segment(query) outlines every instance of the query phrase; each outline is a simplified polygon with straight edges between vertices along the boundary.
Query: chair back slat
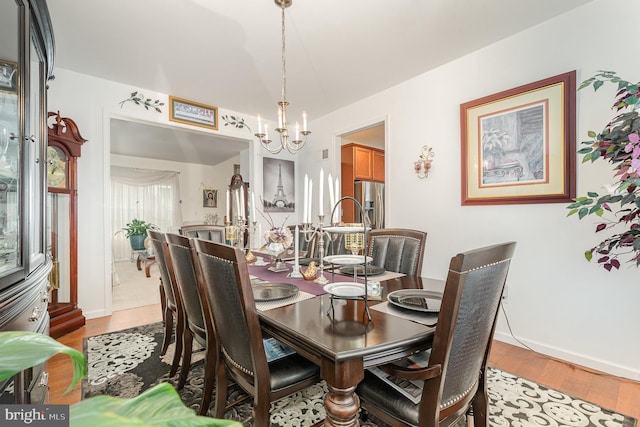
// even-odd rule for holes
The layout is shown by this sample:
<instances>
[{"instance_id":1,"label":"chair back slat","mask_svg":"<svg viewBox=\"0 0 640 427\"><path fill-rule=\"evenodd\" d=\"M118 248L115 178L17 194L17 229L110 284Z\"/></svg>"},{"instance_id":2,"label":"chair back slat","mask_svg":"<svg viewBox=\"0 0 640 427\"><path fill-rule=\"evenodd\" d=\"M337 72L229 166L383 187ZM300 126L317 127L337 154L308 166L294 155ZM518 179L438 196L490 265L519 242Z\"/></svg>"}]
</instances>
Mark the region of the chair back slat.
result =
<instances>
[{"instance_id":1,"label":"chair back slat","mask_svg":"<svg viewBox=\"0 0 640 427\"><path fill-rule=\"evenodd\" d=\"M205 330L202 303L198 289L195 272L190 253L189 239L183 236L168 233L166 236L168 249L172 262L177 284L179 288L184 308L188 322L201 330Z\"/></svg>"},{"instance_id":2,"label":"chair back slat","mask_svg":"<svg viewBox=\"0 0 640 427\"><path fill-rule=\"evenodd\" d=\"M166 240L164 233L153 230L147 230L148 236L150 237L153 250L159 269L161 282L164 289L166 299L169 304L174 307L176 306L176 296L174 290L172 281L169 272L167 262L164 251L164 247L163 245Z\"/></svg>"}]
</instances>

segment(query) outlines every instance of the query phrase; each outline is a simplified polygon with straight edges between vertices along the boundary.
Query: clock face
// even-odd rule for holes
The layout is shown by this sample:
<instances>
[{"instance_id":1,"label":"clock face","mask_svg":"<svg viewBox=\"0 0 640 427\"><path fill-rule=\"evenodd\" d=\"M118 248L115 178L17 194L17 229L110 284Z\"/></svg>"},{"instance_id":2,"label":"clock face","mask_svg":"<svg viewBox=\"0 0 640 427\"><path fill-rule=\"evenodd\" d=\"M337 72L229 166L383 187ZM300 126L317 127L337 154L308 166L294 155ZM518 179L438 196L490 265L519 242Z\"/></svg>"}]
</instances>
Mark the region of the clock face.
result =
<instances>
[{"instance_id":1,"label":"clock face","mask_svg":"<svg viewBox=\"0 0 640 427\"><path fill-rule=\"evenodd\" d=\"M47 150L47 181L49 187L63 188L67 188L67 160L65 154L60 148L53 146L49 146Z\"/></svg>"},{"instance_id":2,"label":"clock face","mask_svg":"<svg viewBox=\"0 0 640 427\"><path fill-rule=\"evenodd\" d=\"M277 200L275 204L277 207L282 208L286 205L285 204L283 200Z\"/></svg>"}]
</instances>

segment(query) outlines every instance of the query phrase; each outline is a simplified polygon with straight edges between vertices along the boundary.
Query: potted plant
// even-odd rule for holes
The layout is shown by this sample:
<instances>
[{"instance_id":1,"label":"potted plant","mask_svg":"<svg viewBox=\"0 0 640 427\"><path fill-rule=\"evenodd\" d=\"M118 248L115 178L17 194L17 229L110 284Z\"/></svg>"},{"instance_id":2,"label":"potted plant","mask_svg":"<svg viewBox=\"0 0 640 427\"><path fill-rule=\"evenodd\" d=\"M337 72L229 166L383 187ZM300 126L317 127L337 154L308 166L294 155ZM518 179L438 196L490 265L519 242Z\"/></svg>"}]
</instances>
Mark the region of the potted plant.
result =
<instances>
[{"instance_id":1,"label":"potted plant","mask_svg":"<svg viewBox=\"0 0 640 427\"><path fill-rule=\"evenodd\" d=\"M596 90L606 83L618 85L612 109L619 113L608 123L600 133L589 130L588 134L591 140L582 142L586 146L579 150L578 154L584 154L583 163L589 161L594 162L599 159L609 162L614 166L616 182L610 188L609 194L600 195L596 192L588 192L586 196L576 198L567 208L570 210L567 216L578 214L579 220L594 213L603 220L596 225L595 233L599 233L616 227L617 232L585 252L585 257L590 262L596 254L598 263L610 272L612 268L619 269L621 264L618 258L622 255L629 256L629 263L635 263L636 267L640 266L640 118L638 111L640 107L640 83L631 83L622 79L612 71L599 71L596 75L582 82L578 90L591 86ZM613 218L606 218L605 213L613 214Z\"/></svg>"},{"instance_id":2,"label":"potted plant","mask_svg":"<svg viewBox=\"0 0 640 427\"><path fill-rule=\"evenodd\" d=\"M145 250L144 242L147 236L147 229L156 230L159 228L153 224L149 223L145 221L134 218L131 222L126 224L126 227L122 230L126 232L125 237L129 238L131 246L133 250Z\"/></svg>"},{"instance_id":3,"label":"potted plant","mask_svg":"<svg viewBox=\"0 0 640 427\"><path fill-rule=\"evenodd\" d=\"M196 415L194 410L186 407L173 387L167 383L161 383L132 398L126 399L109 396L96 396L70 406L70 422L75 427L88 427L137 425L170 426L178 425L185 426L242 427L240 423L231 420L215 419ZM44 362L54 355L61 353L69 355L73 363L74 373L68 392L86 375L85 357L81 352L66 346L43 334L24 331L12 331L8 332L0 332L0 381L3 381L24 370Z\"/></svg>"}]
</instances>

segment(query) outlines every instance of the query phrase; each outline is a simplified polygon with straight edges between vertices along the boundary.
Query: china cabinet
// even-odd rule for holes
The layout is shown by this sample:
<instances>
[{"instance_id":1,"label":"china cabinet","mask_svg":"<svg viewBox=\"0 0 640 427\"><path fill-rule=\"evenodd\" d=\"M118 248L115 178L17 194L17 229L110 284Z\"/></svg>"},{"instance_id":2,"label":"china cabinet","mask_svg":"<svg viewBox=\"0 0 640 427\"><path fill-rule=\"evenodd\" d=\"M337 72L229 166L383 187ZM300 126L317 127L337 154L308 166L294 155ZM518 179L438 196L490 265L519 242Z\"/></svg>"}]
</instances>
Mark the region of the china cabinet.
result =
<instances>
[{"instance_id":1,"label":"china cabinet","mask_svg":"<svg viewBox=\"0 0 640 427\"><path fill-rule=\"evenodd\" d=\"M46 128L46 82L52 78L53 60L53 37L51 24L45 0L7 0L0 3L0 29L2 36L0 47L0 331L21 330L43 333L49 333L48 294L48 276L51 269L51 259L45 255L45 188ZM40 365L0 383L0 403L41 403L46 397L46 374Z\"/></svg>"},{"instance_id":2,"label":"china cabinet","mask_svg":"<svg viewBox=\"0 0 640 427\"><path fill-rule=\"evenodd\" d=\"M60 116L60 113L49 112L48 116L53 119L48 128L47 167L47 183L48 187L47 204L47 227L48 245L47 252L51 254L53 265L50 277L51 294L48 309L50 316L50 335L55 338L59 337L84 325L86 319L78 306L77 281L77 160L81 154L81 147L86 141L81 135L76 124L72 119Z\"/></svg>"}]
</instances>

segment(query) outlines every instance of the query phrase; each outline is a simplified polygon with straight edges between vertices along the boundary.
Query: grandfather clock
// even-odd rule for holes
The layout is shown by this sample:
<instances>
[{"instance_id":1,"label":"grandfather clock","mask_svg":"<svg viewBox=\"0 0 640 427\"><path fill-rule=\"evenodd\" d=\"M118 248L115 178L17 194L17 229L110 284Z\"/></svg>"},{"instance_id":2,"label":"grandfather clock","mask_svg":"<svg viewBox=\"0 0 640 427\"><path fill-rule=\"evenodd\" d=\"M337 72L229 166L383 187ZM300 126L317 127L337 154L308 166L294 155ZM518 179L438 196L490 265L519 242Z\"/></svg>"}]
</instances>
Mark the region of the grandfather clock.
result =
<instances>
[{"instance_id":1,"label":"grandfather clock","mask_svg":"<svg viewBox=\"0 0 640 427\"><path fill-rule=\"evenodd\" d=\"M48 112L48 118L54 117L48 126L47 171L48 194L47 199L47 237L48 251L53 261L53 267L50 276L50 298L48 308L50 316L50 335L56 338L85 325L85 317L78 306L77 257L77 160L81 154L81 147L86 141L80 134L77 126L73 120L61 117L59 113Z\"/></svg>"}]
</instances>

